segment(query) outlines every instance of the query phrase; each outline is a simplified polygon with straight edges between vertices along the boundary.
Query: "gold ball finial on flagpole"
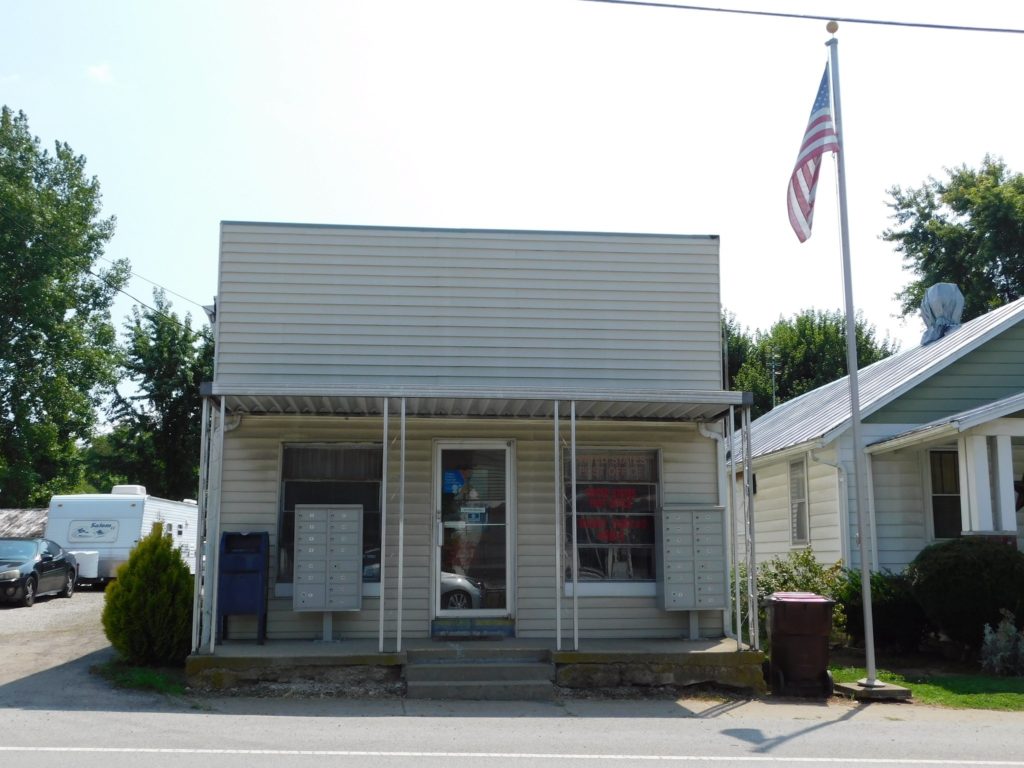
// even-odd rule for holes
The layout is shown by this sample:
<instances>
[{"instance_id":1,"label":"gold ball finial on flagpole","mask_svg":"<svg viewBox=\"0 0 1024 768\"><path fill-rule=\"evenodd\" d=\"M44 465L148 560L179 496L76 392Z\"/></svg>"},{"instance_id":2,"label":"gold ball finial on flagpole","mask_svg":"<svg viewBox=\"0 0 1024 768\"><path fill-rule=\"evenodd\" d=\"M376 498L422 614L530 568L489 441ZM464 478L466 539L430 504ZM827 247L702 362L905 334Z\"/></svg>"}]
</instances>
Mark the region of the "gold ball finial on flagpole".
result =
<instances>
[{"instance_id":1,"label":"gold ball finial on flagpole","mask_svg":"<svg viewBox=\"0 0 1024 768\"><path fill-rule=\"evenodd\" d=\"M829 33L834 35L837 31L839 26L837 22L833 20L827 23L826 29Z\"/></svg>"}]
</instances>

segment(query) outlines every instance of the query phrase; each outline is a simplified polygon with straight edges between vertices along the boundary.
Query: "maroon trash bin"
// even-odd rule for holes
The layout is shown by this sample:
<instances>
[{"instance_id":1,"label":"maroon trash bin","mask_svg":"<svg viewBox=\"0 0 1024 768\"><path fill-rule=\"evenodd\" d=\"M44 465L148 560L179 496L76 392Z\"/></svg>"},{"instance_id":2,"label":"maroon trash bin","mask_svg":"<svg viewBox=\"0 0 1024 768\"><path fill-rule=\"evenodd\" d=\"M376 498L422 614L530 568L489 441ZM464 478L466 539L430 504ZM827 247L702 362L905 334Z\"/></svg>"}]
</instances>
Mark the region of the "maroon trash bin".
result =
<instances>
[{"instance_id":1,"label":"maroon trash bin","mask_svg":"<svg viewBox=\"0 0 1024 768\"><path fill-rule=\"evenodd\" d=\"M772 692L779 695L816 696L830 696L833 691L832 675L828 669L829 647L834 601L829 598L809 592L774 592L766 600L770 658L769 669Z\"/></svg>"}]
</instances>

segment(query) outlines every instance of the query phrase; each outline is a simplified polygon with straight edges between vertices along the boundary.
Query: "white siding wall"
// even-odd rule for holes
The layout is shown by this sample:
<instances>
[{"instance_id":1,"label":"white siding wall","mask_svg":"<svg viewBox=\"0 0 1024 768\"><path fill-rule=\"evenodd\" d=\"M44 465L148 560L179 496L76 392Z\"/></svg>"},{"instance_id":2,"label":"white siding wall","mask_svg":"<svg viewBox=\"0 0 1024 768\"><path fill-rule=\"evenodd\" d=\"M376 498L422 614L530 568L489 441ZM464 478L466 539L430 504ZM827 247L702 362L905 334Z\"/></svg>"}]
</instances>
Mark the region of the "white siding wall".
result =
<instances>
[{"instance_id":1,"label":"white siding wall","mask_svg":"<svg viewBox=\"0 0 1024 768\"><path fill-rule=\"evenodd\" d=\"M831 564L843 558L840 534L840 522L837 489L837 473L834 467L814 460L808 455L808 478L810 505L809 509L811 534L810 543L818 561L824 564ZM831 452L816 452L817 457L831 461L835 460Z\"/></svg>"},{"instance_id":2,"label":"white siding wall","mask_svg":"<svg viewBox=\"0 0 1024 768\"><path fill-rule=\"evenodd\" d=\"M435 230L226 223L222 224L215 385L217 392L238 392L250 386L329 392L332 386L352 385L489 386L577 386L581 388L721 389L718 239L713 237Z\"/></svg>"},{"instance_id":3,"label":"white siding wall","mask_svg":"<svg viewBox=\"0 0 1024 768\"><path fill-rule=\"evenodd\" d=\"M432 462L434 439L506 439L516 441L516 517L515 567L517 632L522 637L555 637L555 537L552 426L551 421L490 421L409 419L407 434L403 636L429 636L433 505ZM280 450L281 442L380 442L381 420L302 417L244 417L239 427L226 435L222 530L266 530L270 533L272 553L276 554L279 506ZM654 448L662 450L664 503L717 503L718 495L714 442L699 435L693 425L630 425L607 423L580 423L577 438L579 447L605 446ZM657 608L654 597L579 597L581 637L678 637L688 630L688 613L667 613ZM385 572L385 620L387 637L395 637L396 607L399 456L394 442L390 452L387 560ZM270 639L315 638L321 634L321 614L293 613L291 598L270 598L268 632ZM377 637L379 599L365 598L360 613L335 613L334 626L337 638ZM721 612L701 613L700 632L707 637L721 634ZM231 637L255 636L254 622L248 616L231 619ZM563 598L563 630L571 633L571 598ZM397 418L391 421L392 442L398 435ZM568 422L564 422L561 436L568 441Z\"/></svg>"},{"instance_id":4,"label":"white siding wall","mask_svg":"<svg viewBox=\"0 0 1024 768\"><path fill-rule=\"evenodd\" d=\"M776 556L784 558L793 550L803 548L792 544L792 530L790 504L789 465L791 460L799 460L800 455L756 467L755 473L757 480L757 492L754 497L755 555L759 564ZM810 546L820 562L830 564L841 559L836 488L836 473L833 467L814 461L807 453L808 512L810 529ZM831 454L821 453L822 458L832 460ZM738 498L742 493L741 487L736 490Z\"/></svg>"},{"instance_id":5,"label":"white siding wall","mask_svg":"<svg viewBox=\"0 0 1024 768\"><path fill-rule=\"evenodd\" d=\"M768 560L777 555L784 556L791 550L791 525L790 518L788 461L780 461L756 468L754 472L756 479L756 492L753 497L753 513L755 536L755 555L759 563Z\"/></svg>"},{"instance_id":6,"label":"white siding wall","mask_svg":"<svg viewBox=\"0 0 1024 768\"><path fill-rule=\"evenodd\" d=\"M898 572L904 569L928 542L926 519L927 503L924 484L924 464L927 460L927 453L916 448L877 455L872 458L872 469L878 542L879 568Z\"/></svg>"},{"instance_id":7,"label":"white siding wall","mask_svg":"<svg viewBox=\"0 0 1024 768\"><path fill-rule=\"evenodd\" d=\"M1014 477L1024 479L1024 439L1016 438L1012 442L1013 468ZM1018 549L1024 552L1024 508L1017 511L1017 523Z\"/></svg>"}]
</instances>

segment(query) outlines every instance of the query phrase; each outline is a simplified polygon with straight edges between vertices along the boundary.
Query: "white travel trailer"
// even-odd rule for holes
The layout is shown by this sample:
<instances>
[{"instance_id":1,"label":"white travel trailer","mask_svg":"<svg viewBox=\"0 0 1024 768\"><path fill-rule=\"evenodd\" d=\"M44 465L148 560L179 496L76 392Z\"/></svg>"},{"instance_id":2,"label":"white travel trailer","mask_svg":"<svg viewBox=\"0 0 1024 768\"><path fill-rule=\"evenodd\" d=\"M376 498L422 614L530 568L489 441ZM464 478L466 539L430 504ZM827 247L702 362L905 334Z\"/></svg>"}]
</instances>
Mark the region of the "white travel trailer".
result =
<instances>
[{"instance_id":1,"label":"white travel trailer","mask_svg":"<svg viewBox=\"0 0 1024 768\"><path fill-rule=\"evenodd\" d=\"M79 583L103 583L115 577L118 566L127 561L131 549L150 532L154 523L163 523L191 572L195 571L198 510L196 502L167 500L148 495L144 486L138 485L115 485L110 494L81 494L53 496L50 503L45 536L76 554L79 564Z\"/></svg>"}]
</instances>

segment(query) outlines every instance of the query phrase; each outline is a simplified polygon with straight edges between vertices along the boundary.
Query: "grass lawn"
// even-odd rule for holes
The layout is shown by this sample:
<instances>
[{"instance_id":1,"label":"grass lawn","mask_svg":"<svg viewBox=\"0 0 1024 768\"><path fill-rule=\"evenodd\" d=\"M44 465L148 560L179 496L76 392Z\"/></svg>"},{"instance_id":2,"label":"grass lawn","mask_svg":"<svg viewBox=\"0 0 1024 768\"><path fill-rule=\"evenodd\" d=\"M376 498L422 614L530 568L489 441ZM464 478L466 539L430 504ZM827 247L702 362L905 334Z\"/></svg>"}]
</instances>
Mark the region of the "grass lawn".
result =
<instances>
[{"instance_id":1,"label":"grass lawn","mask_svg":"<svg viewBox=\"0 0 1024 768\"><path fill-rule=\"evenodd\" d=\"M185 693L184 668L164 669L131 666L120 661L115 660L94 666L90 670L120 688L152 691L165 694L179 695Z\"/></svg>"},{"instance_id":2,"label":"grass lawn","mask_svg":"<svg viewBox=\"0 0 1024 768\"><path fill-rule=\"evenodd\" d=\"M978 674L937 672L933 673L912 673L902 674L878 669L878 679L911 689L914 702L961 709L978 709L1012 711L1024 711L1024 677L1000 677ZM866 668L850 666L831 666L831 671L836 682L852 682L866 677Z\"/></svg>"}]
</instances>

